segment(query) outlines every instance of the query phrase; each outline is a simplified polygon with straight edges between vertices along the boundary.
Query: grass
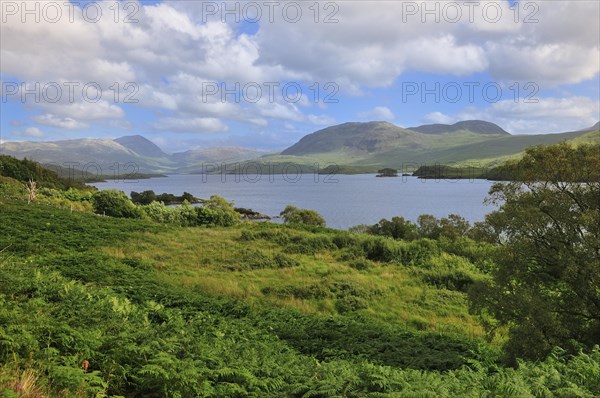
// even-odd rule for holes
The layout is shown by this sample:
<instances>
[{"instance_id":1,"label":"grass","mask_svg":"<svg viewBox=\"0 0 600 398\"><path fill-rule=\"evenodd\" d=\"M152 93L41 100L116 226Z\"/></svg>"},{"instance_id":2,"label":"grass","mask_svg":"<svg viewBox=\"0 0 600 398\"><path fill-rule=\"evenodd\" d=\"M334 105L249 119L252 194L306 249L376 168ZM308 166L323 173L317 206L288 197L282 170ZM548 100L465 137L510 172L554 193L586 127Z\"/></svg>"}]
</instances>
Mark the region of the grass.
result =
<instances>
[{"instance_id":1,"label":"grass","mask_svg":"<svg viewBox=\"0 0 600 398\"><path fill-rule=\"evenodd\" d=\"M367 307L358 311L372 318L404 328L479 337L485 335L476 318L468 313L465 294L435 288L414 277L408 268L375 262L372 268L361 271L354 269L348 261L339 260L342 251L338 249L323 251L313 254L287 254L286 248L271 241L259 239L248 242L239 240L243 230L258 231L263 229L260 225L248 224L227 229L209 229L185 228L157 233L139 233L130 239L102 248L103 252L117 258L134 258L148 263L161 272L158 277L161 283L180 285L201 290L210 294L239 299L243 299L247 303L273 305L279 307L292 307L303 312L329 315L340 313L335 308L335 298L331 296L301 299L293 296L266 294L265 289L280 289L291 286L328 286L338 283L349 283L367 291L377 290L378 294L369 298ZM278 255L286 255L300 264L295 267L244 269L244 264L249 261L247 257L257 253L262 254L269 258ZM421 320L417 328L413 327L417 316ZM250 254L244 254L249 247Z\"/></svg>"},{"instance_id":2,"label":"grass","mask_svg":"<svg viewBox=\"0 0 600 398\"><path fill-rule=\"evenodd\" d=\"M486 277L479 269L478 248L467 246L462 257L460 248L445 248L432 241L403 242L328 229L247 223L228 228L193 228L171 227L138 220L116 219L6 200L0 206L0 267L0 377L0 394L18 396L21 386L40 396L123 396L134 397L201 396L213 397L392 396L472 396L477 391L495 396L533 396L541 373L555 376L547 391L580 385L583 397L599 391L592 378L600 363L597 353L579 358L573 372L562 359L551 359L542 365L530 364L517 372L499 367L496 363L502 335L488 341L478 317L469 313L465 291L447 281L448 276ZM81 368L84 361L89 361L89 372Z\"/></svg>"}]
</instances>

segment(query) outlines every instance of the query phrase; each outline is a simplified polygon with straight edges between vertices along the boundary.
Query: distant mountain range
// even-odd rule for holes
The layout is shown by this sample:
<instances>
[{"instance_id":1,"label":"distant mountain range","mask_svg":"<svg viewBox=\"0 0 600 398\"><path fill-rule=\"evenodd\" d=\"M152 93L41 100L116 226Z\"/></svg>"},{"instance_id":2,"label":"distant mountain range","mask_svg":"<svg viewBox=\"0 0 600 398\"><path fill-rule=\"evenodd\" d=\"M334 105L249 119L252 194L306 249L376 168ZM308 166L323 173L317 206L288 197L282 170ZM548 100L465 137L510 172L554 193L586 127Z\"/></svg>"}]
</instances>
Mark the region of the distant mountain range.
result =
<instances>
[{"instance_id":1,"label":"distant mountain range","mask_svg":"<svg viewBox=\"0 0 600 398\"><path fill-rule=\"evenodd\" d=\"M333 163L350 167L356 172L372 171L382 167L392 167L399 168L408 163L466 164L475 162L480 165L492 165L517 156L530 146L568 141L576 143L600 143L600 123L583 130L557 134L511 135L496 124L479 120L469 120L450 125L434 124L408 128L403 128L387 122L351 122L325 128L308 135L280 153L270 155L265 151L236 147L220 147L197 149L169 154L149 140L139 135L127 136L113 140L103 139L81 139L47 142L6 142L0 145L0 153L21 158L28 158L44 163L62 164L66 162L80 163L77 169L92 161L106 168L116 163L122 164L132 162L137 164L141 173L166 173L181 174L202 172L204 163L230 163L252 161L263 163L277 163L288 162L300 165L311 165L317 162L324 165Z\"/></svg>"},{"instance_id":2,"label":"distant mountain range","mask_svg":"<svg viewBox=\"0 0 600 398\"><path fill-rule=\"evenodd\" d=\"M28 158L44 164L55 164L62 165L66 162L77 163L74 167L80 169L90 163L95 163L100 165L107 175L113 174L108 168L115 163L134 163L138 166L141 173L184 173L188 171L201 171L203 163L214 162L235 162L253 159L269 153L265 151L236 147L219 147L189 150L184 152L168 154L151 141L140 135L132 135L118 138L114 140L102 139L80 139L45 142L6 142L0 145L0 154L10 155L19 158Z\"/></svg>"}]
</instances>

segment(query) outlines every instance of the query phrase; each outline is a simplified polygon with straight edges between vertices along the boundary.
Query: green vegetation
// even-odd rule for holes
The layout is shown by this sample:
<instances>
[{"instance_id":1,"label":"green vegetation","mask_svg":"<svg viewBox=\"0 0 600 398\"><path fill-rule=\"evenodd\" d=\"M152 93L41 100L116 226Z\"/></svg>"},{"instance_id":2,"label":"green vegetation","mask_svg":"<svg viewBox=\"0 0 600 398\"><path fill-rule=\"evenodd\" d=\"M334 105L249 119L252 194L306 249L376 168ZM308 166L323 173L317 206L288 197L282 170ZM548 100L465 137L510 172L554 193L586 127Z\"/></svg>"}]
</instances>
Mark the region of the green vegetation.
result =
<instances>
[{"instance_id":1,"label":"green vegetation","mask_svg":"<svg viewBox=\"0 0 600 398\"><path fill-rule=\"evenodd\" d=\"M531 149L516 166L520 181L495 186L491 196L504 204L484 222L472 226L459 216L421 216L416 224L399 217L345 232L321 227L315 212L286 207L287 224L241 223L231 203L215 195L200 206L169 207L160 201L137 206L121 193L56 190L64 201L91 204L119 217L102 217L88 210L73 211L38 198L28 205L22 183L6 176L0 182L0 395L10 397L433 397L591 397L600 396L600 362L598 312L600 148L589 146L573 148L566 145Z\"/></svg>"},{"instance_id":2,"label":"green vegetation","mask_svg":"<svg viewBox=\"0 0 600 398\"><path fill-rule=\"evenodd\" d=\"M48 169L36 162L27 159L19 160L13 157L4 155L0 155L0 176L11 178L22 183L26 183L30 180L36 181L40 187L59 189L67 189L71 187L83 190L90 190L90 188L82 184L69 179L60 177L56 172Z\"/></svg>"},{"instance_id":3,"label":"green vegetation","mask_svg":"<svg viewBox=\"0 0 600 398\"><path fill-rule=\"evenodd\" d=\"M548 354L554 346L560 345L571 353L590 348L599 343L600 325L600 146L582 146L575 148L565 144L551 147L538 147L528 150L525 156L515 167L516 180L507 184L497 184L491 189L492 200L502 203L500 210L488 215L486 222L495 233L499 246L492 271L493 281L480 287L474 294L478 306L489 309L498 320L509 326L510 337L507 347L508 358L539 358Z\"/></svg>"},{"instance_id":4,"label":"green vegetation","mask_svg":"<svg viewBox=\"0 0 600 398\"><path fill-rule=\"evenodd\" d=\"M378 169L378 173L376 177L397 177L398 175L398 173L396 169L390 168L384 168L379 170Z\"/></svg>"},{"instance_id":5,"label":"green vegetation","mask_svg":"<svg viewBox=\"0 0 600 398\"><path fill-rule=\"evenodd\" d=\"M133 191L130 194L132 202L136 204L147 205L151 204L153 202L161 202L166 205L176 204L180 204L186 201L189 203L199 203L200 200L189 193L185 192L180 196L172 195L174 194L165 193L157 195L154 191L148 190L140 193Z\"/></svg>"},{"instance_id":6,"label":"green vegetation","mask_svg":"<svg viewBox=\"0 0 600 398\"><path fill-rule=\"evenodd\" d=\"M300 209L292 205L288 205L280 214L285 223L298 224L318 226L325 226L325 221L322 216L313 210L304 209Z\"/></svg>"}]
</instances>

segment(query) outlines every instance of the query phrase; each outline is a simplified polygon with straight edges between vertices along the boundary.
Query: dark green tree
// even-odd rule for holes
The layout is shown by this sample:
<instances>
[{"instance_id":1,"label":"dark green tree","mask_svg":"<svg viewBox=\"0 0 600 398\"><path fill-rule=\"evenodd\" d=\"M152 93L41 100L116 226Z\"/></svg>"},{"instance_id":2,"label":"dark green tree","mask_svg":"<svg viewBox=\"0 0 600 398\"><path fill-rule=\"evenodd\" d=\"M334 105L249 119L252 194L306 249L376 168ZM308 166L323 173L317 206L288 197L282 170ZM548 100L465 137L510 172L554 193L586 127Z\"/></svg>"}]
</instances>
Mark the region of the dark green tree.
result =
<instances>
[{"instance_id":1,"label":"dark green tree","mask_svg":"<svg viewBox=\"0 0 600 398\"><path fill-rule=\"evenodd\" d=\"M512 166L514 182L495 184L490 192L492 201L502 206L486 218L488 233L493 233L500 244L495 260L497 265L493 271L493 281L474 288L471 293L474 308L488 308L502 324L508 326L510 335L507 347L508 358L513 361L515 357L542 358L555 346L560 346L574 353L581 349L590 349L600 342L600 146L582 146L575 148L565 143L553 146L529 148L522 160Z\"/></svg>"},{"instance_id":2,"label":"dark green tree","mask_svg":"<svg viewBox=\"0 0 600 398\"><path fill-rule=\"evenodd\" d=\"M441 231L441 227L438 219L432 215L428 214L421 214L417 219L417 230L420 236L424 238L437 239L440 235Z\"/></svg>"},{"instance_id":3,"label":"dark green tree","mask_svg":"<svg viewBox=\"0 0 600 398\"><path fill-rule=\"evenodd\" d=\"M133 202L138 204L147 205L157 200L157 196L153 190L147 190L140 193L133 191L132 191L130 195Z\"/></svg>"},{"instance_id":4,"label":"dark green tree","mask_svg":"<svg viewBox=\"0 0 600 398\"><path fill-rule=\"evenodd\" d=\"M391 220L383 219L369 228L369 233L376 235L391 237L395 239L412 240L418 238L417 227L415 224L403 218L404 217L394 216Z\"/></svg>"}]
</instances>

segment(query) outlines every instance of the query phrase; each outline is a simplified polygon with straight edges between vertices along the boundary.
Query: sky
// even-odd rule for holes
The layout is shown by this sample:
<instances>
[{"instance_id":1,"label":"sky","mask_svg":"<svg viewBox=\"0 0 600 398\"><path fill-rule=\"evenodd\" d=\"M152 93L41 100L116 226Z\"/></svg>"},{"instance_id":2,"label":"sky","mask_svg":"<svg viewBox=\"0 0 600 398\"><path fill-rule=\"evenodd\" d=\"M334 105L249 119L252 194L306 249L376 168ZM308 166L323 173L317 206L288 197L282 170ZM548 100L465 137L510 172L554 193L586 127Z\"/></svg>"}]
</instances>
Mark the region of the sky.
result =
<instances>
[{"instance_id":1,"label":"sky","mask_svg":"<svg viewBox=\"0 0 600 398\"><path fill-rule=\"evenodd\" d=\"M42 141L84 138L112 138L139 133L170 152L209 146L240 146L272 150L285 148L307 134L331 125L352 121L387 121L403 127L477 119L494 122L512 134L558 133L590 127L600 120L600 1L358 1L70 1L23 1L0 0L0 95L0 141Z\"/></svg>"}]
</instances>

